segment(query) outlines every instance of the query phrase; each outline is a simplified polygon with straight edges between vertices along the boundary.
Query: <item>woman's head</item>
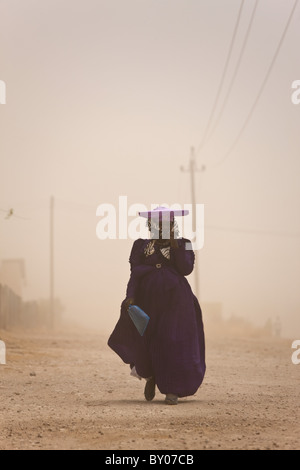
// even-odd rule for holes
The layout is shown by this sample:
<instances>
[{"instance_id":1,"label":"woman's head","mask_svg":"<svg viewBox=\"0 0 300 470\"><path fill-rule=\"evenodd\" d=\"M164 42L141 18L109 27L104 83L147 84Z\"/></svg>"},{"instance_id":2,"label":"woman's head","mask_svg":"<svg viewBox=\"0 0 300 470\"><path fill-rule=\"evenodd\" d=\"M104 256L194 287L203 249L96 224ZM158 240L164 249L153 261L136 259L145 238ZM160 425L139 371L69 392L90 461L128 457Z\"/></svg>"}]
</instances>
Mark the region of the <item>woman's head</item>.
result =
<instances>
[{"instance_id":1,"label":"woman's head","mask_svg":"<svg viewBox=\"0 0 300 470\"><path fill-rule=\"evenodd\" d=\"M170 209L163 206L159 206L152 210L148 211L143 211L139 212L139 216L147 218L146 225L150 232L152 239L161 240L170 240L170 238L179 238L179 232L178 225L174 217L188 215L189 211L185 209L184 210L178 209Z\"/></svg>"},{"instance_id":2,"label":"woman's head","mask_svg":"<svg viewBox=\"0 0 300 470\"><path fill-rule=\"evenodd\" d=\"M171 220L166 220L168 219L158 221L153 219L147 219L147 226L150 232L151 238L154 239L165 240L169 240L171 237L175 239L179 237L179 231L177 222L174 218Z\"/></svg>"}]
</instances>

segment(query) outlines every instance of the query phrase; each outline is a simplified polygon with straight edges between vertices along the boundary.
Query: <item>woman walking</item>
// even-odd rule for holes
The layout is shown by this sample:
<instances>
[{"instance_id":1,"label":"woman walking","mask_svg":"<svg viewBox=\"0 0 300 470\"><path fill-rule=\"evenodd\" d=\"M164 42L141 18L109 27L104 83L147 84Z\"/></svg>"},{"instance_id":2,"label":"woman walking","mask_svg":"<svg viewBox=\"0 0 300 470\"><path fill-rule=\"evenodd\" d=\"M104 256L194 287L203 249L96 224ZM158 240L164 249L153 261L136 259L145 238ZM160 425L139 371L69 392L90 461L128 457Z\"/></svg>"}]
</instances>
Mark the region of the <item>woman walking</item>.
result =
<instances>
[{"instance_id":1,"label":"woman walking","mask_svg":"<svg viewBox=\"0 0 300 470\"><path fill-rule=\"evenodd\" d=\"M139 239L134 242L130 256L131 275L127 286L126 299L122 302L120 318L107 343L121 358L125 363L130 364L132 375L147 379L144 393L146 400L150 401L154 398L156 385L162 394L166 395L165 403L176 406L179 398L195 394L204 379L205 371L205 344L201 308L186 278L193 271L195 258L193 250L188 249L189 240L178 237L178 229L174 216L187 215L187 211L173 211L163 207L158 207L152 211L139 213L139 215L146 218L151 235L151 239ZM128 313L128 307L135 304L145 311L150 318L149 323L143 336L139 334Z\"/></svg>"}]
</instances>

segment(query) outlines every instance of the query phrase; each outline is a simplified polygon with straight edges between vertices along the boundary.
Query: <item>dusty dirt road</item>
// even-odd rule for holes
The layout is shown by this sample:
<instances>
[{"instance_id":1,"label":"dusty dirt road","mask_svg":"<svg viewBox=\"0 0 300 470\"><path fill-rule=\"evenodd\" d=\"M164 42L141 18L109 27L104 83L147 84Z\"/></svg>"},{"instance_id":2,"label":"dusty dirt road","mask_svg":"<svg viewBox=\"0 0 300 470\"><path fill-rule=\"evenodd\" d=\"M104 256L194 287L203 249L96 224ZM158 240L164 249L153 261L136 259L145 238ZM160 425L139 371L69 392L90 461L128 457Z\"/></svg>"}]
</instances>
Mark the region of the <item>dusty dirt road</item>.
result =
<instances>
[{"instance_id":1,"label":"dusty dirt road","mask_svg":"<svg viewBox=\"0 0 300 470\"><path fill-rule=\"evenodd\" d=\"M7 366L0 365L0 449L71 449L140 450L253 449L300 449L300 416L299 412L300 384L300 367L291 363L291 341L286 340L233 338L225 335L221 338L207 338L207 375L204 383L195 396L180 400L178 407L164 405L164 397L158 392L153 402L149 403L144 400L143 393L144 384L129 375L129 369L106 345L107 336L92 332L22 333L1 333L1 338L7 342Z\"/></svg>"}]
</instances>

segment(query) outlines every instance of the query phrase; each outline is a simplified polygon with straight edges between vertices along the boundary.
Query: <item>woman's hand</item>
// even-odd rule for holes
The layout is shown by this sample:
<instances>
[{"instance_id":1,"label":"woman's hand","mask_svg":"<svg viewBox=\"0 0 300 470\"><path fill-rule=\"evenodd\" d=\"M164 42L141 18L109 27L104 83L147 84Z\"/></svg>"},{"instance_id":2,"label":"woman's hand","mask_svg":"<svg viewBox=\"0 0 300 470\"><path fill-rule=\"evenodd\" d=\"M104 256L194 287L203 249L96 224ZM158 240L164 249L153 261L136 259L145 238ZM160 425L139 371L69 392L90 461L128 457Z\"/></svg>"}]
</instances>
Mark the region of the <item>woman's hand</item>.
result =
<instances>
[{"instance_id":1,"label":"woman's hand","mask_svg":"<svg viewBox=\"0 0 300 470\"><path fill-rule=\"evenodd\" d=\"M134 305L135 301L134 302L134 298L126 298L124 302L124 306L126 310L127 311L130 305Z\"/></svg>"}]
</instances>

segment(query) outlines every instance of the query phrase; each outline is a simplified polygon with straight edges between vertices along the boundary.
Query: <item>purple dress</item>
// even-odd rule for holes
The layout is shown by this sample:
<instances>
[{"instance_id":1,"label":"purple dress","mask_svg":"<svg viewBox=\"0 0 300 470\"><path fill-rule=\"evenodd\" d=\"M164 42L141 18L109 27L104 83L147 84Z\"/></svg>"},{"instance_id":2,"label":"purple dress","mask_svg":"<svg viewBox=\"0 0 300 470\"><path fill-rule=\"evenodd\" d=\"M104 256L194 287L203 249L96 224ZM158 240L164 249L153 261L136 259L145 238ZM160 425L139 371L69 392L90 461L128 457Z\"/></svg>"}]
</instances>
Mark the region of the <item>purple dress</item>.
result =
<instances>
[{"instance_id":1,"label":"purple dress","mask_svg":"<svg viewBox=\"0 0 300 470\"><path fill-rule=\"evenodd\" d=\"M139 239L134 242L130 256L131 275L128 283L126 296L134 298L135 304L142 308L151 318L143 337L140 336L124 306L124 300L121 306L121 314L118 322L108 341L108 345L118 354L125 363L135 366L138 374L145 379L154 375L159 391L163 394L173 393L181 397L189 396L195 394L203 381L206 369L205 360L205 343L201 308L185 276L189 275L193 271L195 257L193 251L185 249L185 243L190 241L183 238L177 240L179 247L162 250L149 239Z\"/></svg>"}]
</instances>

